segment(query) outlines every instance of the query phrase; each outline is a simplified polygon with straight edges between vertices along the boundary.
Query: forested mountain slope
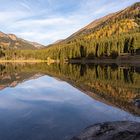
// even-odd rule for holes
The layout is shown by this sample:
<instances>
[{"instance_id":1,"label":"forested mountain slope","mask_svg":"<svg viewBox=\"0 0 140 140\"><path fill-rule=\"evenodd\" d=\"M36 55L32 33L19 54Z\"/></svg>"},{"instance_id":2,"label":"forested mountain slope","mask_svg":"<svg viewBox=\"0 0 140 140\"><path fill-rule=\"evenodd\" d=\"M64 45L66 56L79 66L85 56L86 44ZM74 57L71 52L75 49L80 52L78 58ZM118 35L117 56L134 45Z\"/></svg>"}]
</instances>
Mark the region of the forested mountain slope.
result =
<instances>
[{"instance_id":1,"label":"forested mountain slope","mask_svg":"<svg viewBox=\"0 0 140 140\"><path fill-rule=\"evenodd\" d=\"M72 38L77 36L88 35L95 33L100 30L102 31L102 29L106 29L107 29L107 28L104 28L107 26L108 28L109 29L112 29L113 27L114 33L113 31L111 35L114 34L130 31L128 30L135 28L135 25L136 27L138 23L137 22L139 21L133 21L134 19L138 20L138 18L137 16L139 15L140 7L140 3L135 3L135 4L125 9L115 13L110 14L102 18L96 20L92 22L88 25L77 32L71 36L70 37ZM100 39L102 36L102 34L100 34ZM128 28L126 29L122 30L124 29L122 28ZM104 30L107 32L109 30ZM128 20L128 24L127 22ZM119 32L118 30L119 28Z\"/></svg>"},{"instance_id":2,"label":"forested mountain slope","mask_svg":"<svg viewBox=\"0 0 140 140\"><path fill-rule=\"evenodd\" d=\"M104 57L116 57L121 54L126 53L134 54L138 52L139 52L140 46L140 2L139 2L123 10L106 16L100 19L94 21L85 27L75 33L63 41L53 45L47 48L48 52L48 56L54 59L64 59L79 58L83 57L87 58Z\"/></svg>"}]
</instances>

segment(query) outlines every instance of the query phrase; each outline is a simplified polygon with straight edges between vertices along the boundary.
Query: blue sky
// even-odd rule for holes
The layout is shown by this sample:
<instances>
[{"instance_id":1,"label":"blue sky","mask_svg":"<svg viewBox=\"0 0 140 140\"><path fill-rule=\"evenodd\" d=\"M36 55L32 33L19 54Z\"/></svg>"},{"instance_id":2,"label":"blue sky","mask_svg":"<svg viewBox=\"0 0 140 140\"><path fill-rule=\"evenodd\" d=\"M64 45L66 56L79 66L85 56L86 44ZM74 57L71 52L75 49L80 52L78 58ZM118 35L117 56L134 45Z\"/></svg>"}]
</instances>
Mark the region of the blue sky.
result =
<instances>
[{"instance_id":1,"label":"blue sky","mask_svg":"<svg viewBox=\"0 0 140 140\"><path fill-rule=\"evenodd\" d=\"M60 39L63 39L67 37L79 29L96 19L112 12L114 12L124 8L134 3L140 1L138 0L0 0L0 31L7 33L11 33L15 34L20 37L31 41L35 41L46 45Z\"/></svg>"}]
</instances>

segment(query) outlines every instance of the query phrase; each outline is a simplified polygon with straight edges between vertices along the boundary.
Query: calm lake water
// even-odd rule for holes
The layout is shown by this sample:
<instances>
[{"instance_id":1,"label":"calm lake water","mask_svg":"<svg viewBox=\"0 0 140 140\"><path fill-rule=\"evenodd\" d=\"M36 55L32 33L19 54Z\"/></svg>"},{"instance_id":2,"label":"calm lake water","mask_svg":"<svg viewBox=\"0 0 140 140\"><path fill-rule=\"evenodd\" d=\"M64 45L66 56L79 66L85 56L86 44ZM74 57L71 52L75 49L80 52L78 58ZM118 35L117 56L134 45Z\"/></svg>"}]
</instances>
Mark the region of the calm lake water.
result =
<instances>
[{"instance_id":1,"label":"calm lake water","mask_svg":"<svg viewBox=\"0 0 140 140\"><path fill-rule=\"evenodd\" d=\"M134 67L111 65L66 65L55 64L49 65L41 63L42 64L6 64L0 65L0 140L70 140L73 136L78 134L85 128L90 125L97 123L109 121L125 120L140 121L140 109L134 105L133 101L140 98L140 67Z\"/></svg>"}]
</instances>

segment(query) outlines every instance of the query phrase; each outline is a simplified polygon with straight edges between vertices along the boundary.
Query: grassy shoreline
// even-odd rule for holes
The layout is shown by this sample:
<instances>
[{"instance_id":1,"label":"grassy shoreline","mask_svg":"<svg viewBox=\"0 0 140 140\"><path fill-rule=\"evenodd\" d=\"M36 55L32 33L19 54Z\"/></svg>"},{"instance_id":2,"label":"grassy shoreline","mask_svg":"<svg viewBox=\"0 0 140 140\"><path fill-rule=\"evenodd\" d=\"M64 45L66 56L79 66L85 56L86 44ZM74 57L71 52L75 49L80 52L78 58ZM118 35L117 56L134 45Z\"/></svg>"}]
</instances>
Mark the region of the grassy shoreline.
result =
<instances>
[{"instance_id":1,"label":"grassy shoreline","mask_svg":"<svg viewBox=\"0 0 140 140\"><path fill-rule=\"evenodd\" d=\"M110 64L114 63L119 64L135 64L140 65L140 55L136 55L134 56L128 55L130 56L120 56L115 59L104 57L106 58L100 58L90 59L84 58L74 59L70 59L67 61L65 62L69 63L74 64L72 63L77 63L86 64L90 63L103 64L101 63L106 64ZM26 59L28 60L20 59L14 59L8 60L4 59L0 59L0 63L50 63L48 64L54 63L58 63L62 61L58 60L50 59L45 60L37 59Z\"/></svg>"},{"instance_id":2,"label":"grassy shoreline","mask_svg":"<svg viewBox=\"0 0 140 140\"><path fill-rule=\"evenodd\" d=\"M47 60L0 60L0 63L39 63L44 62L51 63Z\"/></svg>"}]
</instances>

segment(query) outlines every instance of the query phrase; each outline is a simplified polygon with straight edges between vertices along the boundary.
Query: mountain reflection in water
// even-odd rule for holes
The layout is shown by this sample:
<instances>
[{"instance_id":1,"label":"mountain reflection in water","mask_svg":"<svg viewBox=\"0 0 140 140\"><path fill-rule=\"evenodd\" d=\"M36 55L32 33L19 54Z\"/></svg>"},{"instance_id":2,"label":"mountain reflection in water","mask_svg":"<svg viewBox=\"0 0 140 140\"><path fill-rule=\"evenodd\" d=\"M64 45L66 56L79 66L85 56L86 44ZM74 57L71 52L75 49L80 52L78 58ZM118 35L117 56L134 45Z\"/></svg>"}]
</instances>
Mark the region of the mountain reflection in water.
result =
<instances>
[{"instance_id":1,"label":"mountain reflection in water","mask_svg":"<svg viewBox=\"0 0 140 140\"><path fill-rule=\"evenodd\" d=\"M134 67L111 65L89 65L53 64L49 65L45 63L39 63L37 64L4 64L0 65L0 125L0 139L5 140L13 139L14 140L47 140L45 139L54 140L69 140L73 136L77 134L86 127L92 124L108 121L127 120L140 121L140 109L134 105L134 100L135 100L140 98L140 67Z\"/></svg>"}]
</instances>

